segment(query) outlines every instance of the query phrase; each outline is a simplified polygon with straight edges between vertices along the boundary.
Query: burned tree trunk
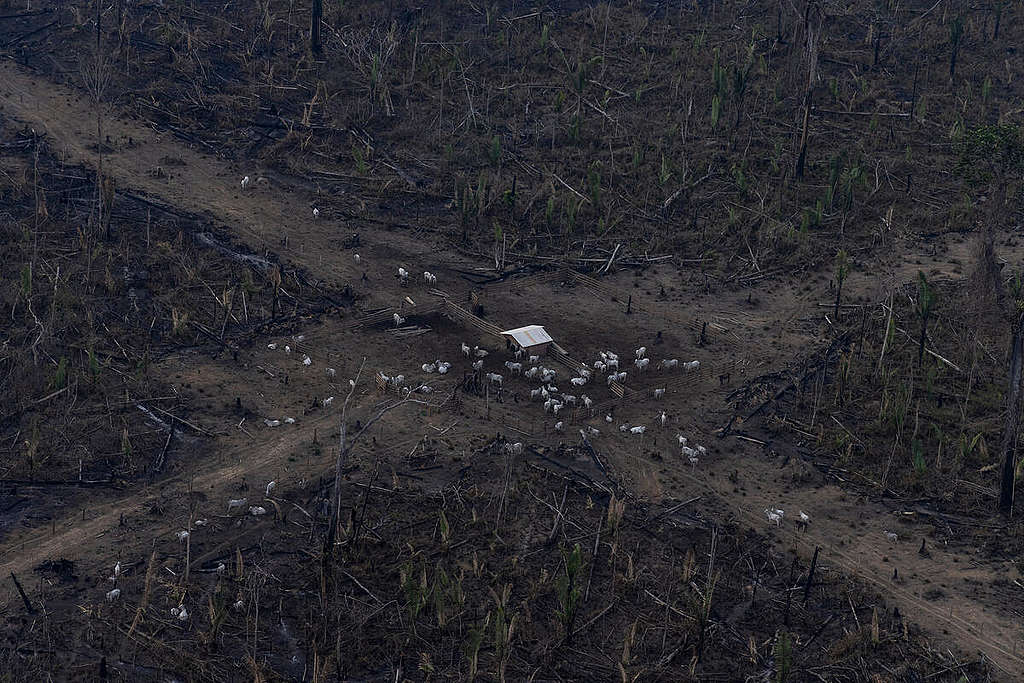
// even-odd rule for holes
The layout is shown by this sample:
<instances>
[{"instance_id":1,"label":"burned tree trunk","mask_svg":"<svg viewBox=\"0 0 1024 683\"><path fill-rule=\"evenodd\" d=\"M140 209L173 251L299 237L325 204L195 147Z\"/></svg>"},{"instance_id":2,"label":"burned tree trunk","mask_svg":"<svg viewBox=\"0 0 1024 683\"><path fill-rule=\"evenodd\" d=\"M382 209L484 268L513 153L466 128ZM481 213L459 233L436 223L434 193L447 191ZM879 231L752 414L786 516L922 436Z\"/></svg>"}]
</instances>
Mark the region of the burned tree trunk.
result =
<instances>
[{"instance_id":1,"label":"burned tree trunk","mask_svg":"<svg viewBox=\"0 0 1024 683\"><path fill-rule=\"evenodd\" d=\"M964 29L964 21L962 16L958 16L951 21L949 29L950 33L950 66L949 73L951 82L955 76L958 54L962 44Z\"/></svg>"},{"instance_id":2,"label":"burned tree trunk","mask_svg":"<svg viewBox=\"0 0 1024 683\"><path fill-rule=\"evenodd\" d=\"M817 78L818 45L824 21L823 11L813 2L809 2L806 9L804 20L805 46L805 56L807 60L807 84L803 99L802 128L799 152L795 172L796 178L803 178L809 135L809 121L814 85Z\"/></svg>"},{"instance_id":3,"label":"burned tree trunk","mask_svg":"<svg viewBox=\"0 0 1024 683\"><path fill-rule=\"evenodd\" d=\"M1011 514L1013 504L1016 442L1019 425L1022 367L1024 363L1024 316L1018 314L1014 321L1009 365L1005 420L1001 445L1002 455L1001 479L999 505L1000 511L1007 516Z\"/></svg>"},{"instance_id":4,"label":"burned tree trunk","mask_svg":"<svg viewBox=\"0 0 1024 683\"><path fill-rule=\"evenodd\" d=\"M280 306L280 296L282 280L282 271L280 265L270 270L269 278L273 291L273 295L271 309L271 318L276 320Z\"/></svg>"},{"instance_id":5,"label":"burned tree trunk","mask_svg":"<svg viewBox=\"0 0 1024 683\"><path fill-rule=\"evenodd\" d=\"M849 263L847 253L841 249L837 253L835 264L836 268L836 295L834 307L834 317L838 322L842 288L845 280L849 272Z\"/></svg>"},{"instance_id":6,"label":"burned tree trunk","mask_svg":"<svg viewBox=\"0 0 1024 683\"><path fill-rule=\"evenodd\" d=\"M921 329L919 337L918 354L918 361L917 363L919 368L922 366L927 334L927 315L923 315L921 321Z\"/></svg>"},{"instance_id":7,"label":"burned tree trunk","mask_svg":"<svg viewBox=\"0 0 1024 683\"><path fill-rule=\"evenodd\" d=\"M926 277L923 271L918 271L918 291L917 312L921 319L921 323L918 352L918 368L922 367L926 341L927 337L927 325L936 301L935 291L927 281Z\"/></svg>"},{"instance_id":8,"label":"burned tree trunk","mask_svg":"<svg viewBox=\"0 0 1024 683\"><path fill-rule=\"evenodd\" d=\"M322 51L321 34L322 12L323 0L312 0L312 6L310 32L310 46L311 52L315 55L320 55Z\"/></svg>"},{"instance_id":9,"label":"burned tree trunk","mask_svg":"<svg viewBox=\"0 0 1024 683\"><path fill-rule=\"evenodd\" d=\"M803 177L806 158L806 153L808 141L809 125L809 116L812 103L812 92L809 86L804 97L802 131L801 136L800 149L795 170L795 174L798 179Z\"/></svg>"},{"instance_id":10,"label":"burned tree trunk","mask_svg":"<svg viewBox=\"0 0 1024 683\"><path fill-rule=\"evenodd\" d=\"M111 222L113 205L115 194L115 182L113 178L109 176L103 176L101 180L101 210L100 221L107 240L111 240Z\"/></svg>"}]
</instances>

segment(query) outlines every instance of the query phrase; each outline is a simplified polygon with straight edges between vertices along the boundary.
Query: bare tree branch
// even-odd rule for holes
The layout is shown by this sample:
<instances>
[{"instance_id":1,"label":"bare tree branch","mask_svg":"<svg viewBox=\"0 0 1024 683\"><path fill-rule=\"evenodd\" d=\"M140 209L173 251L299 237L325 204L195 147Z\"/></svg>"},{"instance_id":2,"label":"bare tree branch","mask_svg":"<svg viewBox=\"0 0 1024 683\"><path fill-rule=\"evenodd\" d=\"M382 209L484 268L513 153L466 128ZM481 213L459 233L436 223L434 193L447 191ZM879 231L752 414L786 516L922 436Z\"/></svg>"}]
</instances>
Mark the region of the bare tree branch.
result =
<instances>
[{"instance_id":1,"label":"bare tree branch","mask_svg":"<svg viewBox=\"0 0 1024 683\"><path fill-rule=\"evenodd\" d=\"M364 356L356 376L350 383L350 390L342 406L338 456L336 462L331 520L325 549L333 547L340 518L341 502L341 486L342 474L350 451L368 429L388 413L401 406L408 404L426 405L430 407L441 407L450 399L451 393L442 401L435 403L413 398L425 385L421 384L407 392L405 397L382 407L371 417L363 423L356 433L349 439L347 431L347 416L349 404L358 386L366 361Z\"/></svg>"}]
</instances>

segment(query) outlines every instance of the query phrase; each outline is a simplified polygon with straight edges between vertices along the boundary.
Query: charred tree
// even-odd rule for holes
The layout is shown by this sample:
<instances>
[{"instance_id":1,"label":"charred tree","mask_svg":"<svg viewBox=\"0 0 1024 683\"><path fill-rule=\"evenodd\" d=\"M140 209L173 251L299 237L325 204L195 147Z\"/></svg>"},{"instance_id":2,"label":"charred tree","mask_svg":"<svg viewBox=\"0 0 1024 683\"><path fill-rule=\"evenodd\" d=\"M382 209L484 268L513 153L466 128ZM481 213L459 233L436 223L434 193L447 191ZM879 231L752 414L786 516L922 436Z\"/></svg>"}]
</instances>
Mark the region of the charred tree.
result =
<instances>
[{"instance_id":1,"label":"charred tree","mask_svg":"<svg viewBox=\"0 0 1024 683\"><path fill-rule=\"evenodd\" d=\"M1016 445L1019 426L1022 367L1024 363L1024 316L1018 307L1014 320L1008 372L1008 382L1006 404L1006 413L1001 444L1002 456L999 508L1002 513L1008 516L1012 513L1015 477Z\"/></svg>"},{"instance_id":2,"label":"charred tree","mask_svg":"<svg viewBox=\"0 0 1024 683\"><path fill-rule=\"evenodd\" d=\"M836 291L836 295L834 307L834 317L838 322L842 288L846 278L849 273L849 262L847 254L845 250L839 250L837 253L835 263Z\"/></svg>"},{"instance_id":3,"label":"charred tree","mask_svg":"<svg viewBox=\"0 0 1024 683\"><path fill-rule=\"evenodd\" d=\"M1021 407L1021 383L1024 372L1024 272L1019 270L1004 283L994 249L996 229L1008 225L1019 200L1024 169L1024 139L1019 128L1013 125L978 126L966 131L958 145L960 158L956 166L956 172L988 195L987 228L980 245L978 270L973 278L976 301L994 300L1010 329L1011 336L1001 453L999 510L1008 516L1012 513L1016 466L1016 449Z\"/></svg>"},{"instance_id":4,"label":"charred tree","mask_svg":"<svg viewBox=\"0 0 1024 683\"><path fill-rule=\"evenodd\" d=\"M824 22L824 12L815 2L808 2L804 18L805 56L807 63L807 83L803 98L802 127L799 152L795 172L797 178L803 177L809 138L809 121L810 113L813 103L813 90L817 76L818 46Z\"/></svg>"},{"instance_id":5,"label":"charred tree","mask_svg":"<svg viewBox=\"0 0 1024 683\"><path fill-rule=\"evenodd\" d=\"M964 28L963 16L958 16L952 20L949 27L950 39L950 79L954 79L959 50L960 50L962 43Z\"/></svg>"},{"instance_id":6,"label":"charred tree","mask_svg":"<svg viewBox=\"0 0 1024 683\"><path fill-rule=\"evenodd\" d=\"M921 321L918 354L918 366L922 366L927 334L927 325L934 307L936 297L934 290L928 282L923 271L919 271L918 276L918 292L917 311Z\"/></svg>"},{"instance_id":7,"label":"charred tree","mask_svg":"<svg viewBox=\"0 0 1024 683\"><path fill-rule=\"evenodd\" d=\"M323 7L323 0L312 0L311 22L310 29L310 46L311 52L315 55L319 55L322 53L321 30Z\"/></svg>"}]
</instances>

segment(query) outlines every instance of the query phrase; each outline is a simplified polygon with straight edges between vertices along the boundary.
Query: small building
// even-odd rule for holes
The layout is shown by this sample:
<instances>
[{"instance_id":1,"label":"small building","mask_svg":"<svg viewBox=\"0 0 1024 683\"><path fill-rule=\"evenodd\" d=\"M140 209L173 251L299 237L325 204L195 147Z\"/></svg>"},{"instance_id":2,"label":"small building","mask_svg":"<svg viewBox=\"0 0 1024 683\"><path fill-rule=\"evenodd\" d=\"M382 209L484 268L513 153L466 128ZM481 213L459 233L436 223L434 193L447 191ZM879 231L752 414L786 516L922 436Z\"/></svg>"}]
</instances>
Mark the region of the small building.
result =
<instances>
[{"instance_id":1,"label":"small building","mask_svg":"<svg viewBox=\"0 0 1024 683\"><path fill-rule=\"evenodd\" d=\"M528 325L518 328L502 331L501 334L509 343L534 355L541 355L554 343L553 339L541 325Z\"/></svg>"}]
</instances>

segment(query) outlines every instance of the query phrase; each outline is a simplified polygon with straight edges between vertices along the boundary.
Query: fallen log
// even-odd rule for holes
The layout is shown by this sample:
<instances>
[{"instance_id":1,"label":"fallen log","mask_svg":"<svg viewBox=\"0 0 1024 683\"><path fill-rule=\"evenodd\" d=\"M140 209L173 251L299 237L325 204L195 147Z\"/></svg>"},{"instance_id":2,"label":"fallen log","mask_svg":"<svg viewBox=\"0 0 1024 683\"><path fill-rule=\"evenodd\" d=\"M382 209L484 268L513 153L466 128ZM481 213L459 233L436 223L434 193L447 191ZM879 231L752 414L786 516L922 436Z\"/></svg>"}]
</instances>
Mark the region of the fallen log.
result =
<instances>
[{"instance_id":1,"label":"fallen log","mask_svg":"<svg viewBox=\"0 0 1024 683\"><path fill-rule=\"evenodd\" d=\"M16 576L11 570L10 575L18 592L22 599L27 610L31 614L37 613L29 600Z\"/></svg>"},{"instance_id":2,"label":"fallen log","mask_svg":"<svg viewBox=\"0 0 1024 683\"><path fill-rule=\"evenodd\" d=\"M106 487L119 488L122 482L113 479L103 480L63 480L59 481L23 479L0 479L0 486L26 487L30 488L41 487L74 487L87 488Z\"/></svg>"},{"instance_id":3,"label":"fallen log","mask_svg":"<svg viewBox=\"0 0 1024 683\"><path fill-rule=\"evenodd\" d=\"M194 235L195 241L200 244L211 248L236 261L257 269L263 272L268 272L274 265L267 259L254 255L241 253L232 249L215 239L211 233L207 232L199 232Z\"/></svg>"}]
</instances>

